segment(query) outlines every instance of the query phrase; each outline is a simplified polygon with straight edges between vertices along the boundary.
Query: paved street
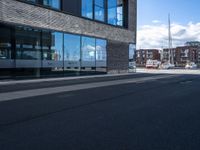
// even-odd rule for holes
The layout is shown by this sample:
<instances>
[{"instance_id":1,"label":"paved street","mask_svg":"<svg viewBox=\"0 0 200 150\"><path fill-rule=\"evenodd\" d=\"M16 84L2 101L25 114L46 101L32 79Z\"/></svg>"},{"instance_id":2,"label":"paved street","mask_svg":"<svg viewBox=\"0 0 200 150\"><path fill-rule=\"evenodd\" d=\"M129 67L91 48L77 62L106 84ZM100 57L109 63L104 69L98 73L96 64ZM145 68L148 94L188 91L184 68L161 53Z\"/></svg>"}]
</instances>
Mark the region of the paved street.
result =
<instances>
[{"instance_id":1,"label":"paved street","mask_svg":"<svg viewBox=\"0 0 200 150\"><path fill-rule=\"evenodd\" d=\"M200 76L196 75L136 74L121 76L71 80L34 83L2 84L0 86L0 150L199 150L200 146L200 97L199 99Z\"/></svg>"}]
</instances>

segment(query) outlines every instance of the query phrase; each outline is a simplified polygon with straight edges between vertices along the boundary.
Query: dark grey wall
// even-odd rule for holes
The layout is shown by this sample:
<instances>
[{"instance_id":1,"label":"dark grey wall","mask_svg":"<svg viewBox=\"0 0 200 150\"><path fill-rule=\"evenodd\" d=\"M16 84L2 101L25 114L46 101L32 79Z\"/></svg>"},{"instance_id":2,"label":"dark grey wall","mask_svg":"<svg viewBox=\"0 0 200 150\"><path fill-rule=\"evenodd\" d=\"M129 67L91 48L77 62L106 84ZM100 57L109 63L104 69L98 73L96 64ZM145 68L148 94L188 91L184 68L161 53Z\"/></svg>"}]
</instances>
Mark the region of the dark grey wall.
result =
<instances>
[{"instance_id":1,"label":"dark grey wall","mask_svg":"<svg viewBox=\"0 0 200 150\"><path fill-rule=\"evenodd\" d=\"M129 44L128 44L124 42L113 41L109 40L107 44L107 69L108 73L121 73L128 72L128 68L129 60L128 55L129 57Z\"/></svg>"},{"instance_id":2,"label":"dark grey wall","mask_svg":"<svg viewBox=\"0 0 200 150\"><path fill-rule=\"evenodd\" d=\"M128 4L129 2L128 7L128 28L129 30L134 32L134 43L136 43L136 37L137 23L137 0L128 0Z\"/></svg>"},{"instance_id":3,"label":"dark grey wall","mask_svg":"<svg viewBox=\"0 0 200 150\"><path fill-rule=\"evenodd\" d=\"M77 16L81 16L81 0L63 0L62 3L62 9L63 11Z\"/></svg>"}]
</instances>

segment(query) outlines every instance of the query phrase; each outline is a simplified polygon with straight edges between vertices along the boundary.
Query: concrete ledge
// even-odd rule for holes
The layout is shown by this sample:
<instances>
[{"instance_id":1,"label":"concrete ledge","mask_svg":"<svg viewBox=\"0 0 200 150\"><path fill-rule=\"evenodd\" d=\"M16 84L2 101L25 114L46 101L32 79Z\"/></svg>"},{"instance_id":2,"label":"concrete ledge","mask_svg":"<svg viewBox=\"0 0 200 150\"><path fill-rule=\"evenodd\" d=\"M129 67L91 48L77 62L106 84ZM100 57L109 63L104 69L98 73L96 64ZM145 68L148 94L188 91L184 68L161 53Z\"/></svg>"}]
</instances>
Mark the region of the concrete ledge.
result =
<instances>
[{"instance_id":1,"label":"concrete ledge","mask_svg":"<svg viewBox=\"0 0 200 150\"><path fill-rule=\"evenodd\" d=\"M55 81L64 81L71 80L86 79L96 78L109 77L124 76L137 74L135 73L128 73L124 72L126 73L116 74L112 74L96 75L82 76L70 77L66 77L52 78L40 79L36 79L20 80L21 81L17 80L19 81L14 80L4 81L0 81L0 86L3 85L13 85L17 84L32 83L48 82Z\"/></svg>"}]
</instances>

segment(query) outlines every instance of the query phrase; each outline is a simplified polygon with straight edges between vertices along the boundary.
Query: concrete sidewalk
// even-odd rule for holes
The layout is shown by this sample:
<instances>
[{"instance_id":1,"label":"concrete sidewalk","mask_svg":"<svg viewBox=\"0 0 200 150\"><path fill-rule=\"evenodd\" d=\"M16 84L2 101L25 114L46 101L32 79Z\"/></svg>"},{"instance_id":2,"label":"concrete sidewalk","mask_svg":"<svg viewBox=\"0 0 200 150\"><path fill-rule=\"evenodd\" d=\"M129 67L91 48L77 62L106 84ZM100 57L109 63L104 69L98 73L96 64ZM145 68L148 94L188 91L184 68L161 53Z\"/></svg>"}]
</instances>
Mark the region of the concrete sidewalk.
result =
<instances>
[{"instance_id":1,"label":"concrete sidewalk","mask_svg":"<svg viewBox=\"0 0 200 150\"><path fill-rule=\"evenodd\" d=\"M200 69L195 70L181 69L165 69L167 70L163 69L151 69L141 68L137 68L136 72L138 73L142 73L157 74L173 74L188 75L200 75Z\"/></svg>"},{"instance_id":2,"label":"concrete sidewalk","mask_svg":"<svg viewBox=\"0 0 200 150\"><path fill-rule=\"evenodd\" d=\"M16 99L20 99L29 97L33 97L37 96L53 94L65 92L69 92L73 91L89 89L102 87L119 85L124 84L136 83L140 83L162 79L177 77L179 75L157 75L155 76L143 77L137 78L123 79L119 80L99 82L89 83L77 84L73 85L49 87L45 88L32 89L28 90L13 91L13 92L0 93L0 102L3 101L7 101Z\"/></svg>"}]
</instances>

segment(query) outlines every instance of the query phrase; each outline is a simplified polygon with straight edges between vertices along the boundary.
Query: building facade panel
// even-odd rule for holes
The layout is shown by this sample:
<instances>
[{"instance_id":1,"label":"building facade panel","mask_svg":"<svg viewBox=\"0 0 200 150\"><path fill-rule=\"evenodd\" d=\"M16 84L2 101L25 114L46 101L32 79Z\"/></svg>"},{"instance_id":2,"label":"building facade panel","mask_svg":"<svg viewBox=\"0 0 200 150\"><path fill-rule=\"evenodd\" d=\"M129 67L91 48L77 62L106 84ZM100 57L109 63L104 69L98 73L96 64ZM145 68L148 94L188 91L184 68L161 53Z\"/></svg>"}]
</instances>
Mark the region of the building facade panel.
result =
<instances>
[{"instance_id":1,"label":"building facade panel","mask_svg":"<svg viewBox=\"0 0 200 150\"><path fill-rule=\"evenodd\" d=\"M0 5L1 11L0 9L1 16L0 20L5 22L10 23L32 26L40 28L44 28L65 32L80 34L97 37L104 38L117 41L131 43L135 43L135 31L132 30L132 31L107 25L93 21L88 20L78 17L47 9L32 5L27 4L13 0L2 0L0 1Z\"/></svg>"},{"instance_id":2,"label":"building facade panel","mask_svg":"<svg viewBox=\"0 0 200 150\"><path fill-rule=\"evenodd\" d=\"M114 41L108 41L107 50L108 59L107 62L108 63L107 66L108 72L113 73L121 73L128 72L129 57L128 53L129 55L128 49L129 51L129 45L126 44L122 42Z\"/></svg>"},{"instance_id":3,"label":"building facade panel","mask_svg":"<svg viewBox=\"0 0 200 150\"><path fill-rule=\"evenodd\" d=\"M27 77L25 76L37 77L53 75L77 75L96 72L111 73L117 73L128 72L130 58L129 55L134 55L129 46L135 47L136 41L136 0L128 0L116 1L115 7L109 10L114 9L116 13L114 16L110 14L110 18L108 18L109 9L104 2L109 2L103 0L97 1L93 0L92 11L94 13L92 18L85 18L81 16L84 6L80 4L85 0L76 0L68 5L69 1L60 0L55 5L41 0L33 1L30 3L24 0L0 0L0 72L1 70L0 78L5 76L15 77L20 76ZM105 16L102 19L102 11L104 11Z\"/></svg>"}]
</instances>

